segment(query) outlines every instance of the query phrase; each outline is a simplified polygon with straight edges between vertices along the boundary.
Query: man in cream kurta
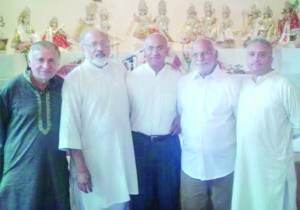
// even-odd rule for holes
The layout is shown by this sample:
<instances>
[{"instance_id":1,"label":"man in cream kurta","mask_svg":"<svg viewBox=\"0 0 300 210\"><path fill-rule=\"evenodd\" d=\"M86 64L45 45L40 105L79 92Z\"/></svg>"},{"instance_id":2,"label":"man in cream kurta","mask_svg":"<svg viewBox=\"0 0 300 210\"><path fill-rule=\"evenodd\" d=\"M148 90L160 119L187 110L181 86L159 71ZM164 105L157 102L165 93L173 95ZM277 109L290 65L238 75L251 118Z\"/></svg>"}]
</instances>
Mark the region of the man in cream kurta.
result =
<instances>
[{"instance_id":1,"label":"man in cream kurta","mask_svg":"<svg viewBox=\"0 0 300 210\"><path fill-rule=\"evenodd\" d=\"M63 89L63 96L62 111L60 133L60 149L70 149L71 159L71 181L73 192L73 196L78 209L83 210L116 209L126 209L126 203L130 199L129 194L138 194L135 160L129 120L129 106L125 81L125 71L122 66L108 59L109 51L109 43L105 34L95 30L86 33L81 42L81 46L85 54L86 60L66 77Z\"/></svg>"},{"instance_id":2,"label":"man in cream kurta","mask_svg":"<svg viewBox=\"0 0 300 210\"><path fill-rule=\"evenodd\" d=\"M248 55L248 65L253 77L243 83L240 95L237 116L237 156L234 182L232 210L296 210L296 181L294 160L294 156L292 146L293 129L300 129L300 102L299 93L293 85L285 78L271 68L272 60L272 46L265 40L258 39L251 41L247 49Z\"/></svg>"}]
</instances>

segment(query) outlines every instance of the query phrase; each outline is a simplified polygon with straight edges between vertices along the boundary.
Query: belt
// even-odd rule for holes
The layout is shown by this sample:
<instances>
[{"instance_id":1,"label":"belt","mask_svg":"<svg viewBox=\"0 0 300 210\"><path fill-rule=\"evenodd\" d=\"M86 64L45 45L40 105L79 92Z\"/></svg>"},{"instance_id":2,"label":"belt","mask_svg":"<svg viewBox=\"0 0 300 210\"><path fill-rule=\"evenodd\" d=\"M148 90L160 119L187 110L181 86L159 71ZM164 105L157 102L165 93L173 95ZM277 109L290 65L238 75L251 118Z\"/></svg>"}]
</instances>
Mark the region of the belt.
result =
<instances>
[{"instance_id":1,"label":"belt","mask_svg":"<svg viewBox=\"0 0 300 210\"><path fill-rule=\"evenodd\" d=\"M148 139L152 142L160 142L165 140L174 135L169 134L163 135L148 135L138 132L133 132L133 133L143 136L143 137Z\"/></svg>"}]
</instances>

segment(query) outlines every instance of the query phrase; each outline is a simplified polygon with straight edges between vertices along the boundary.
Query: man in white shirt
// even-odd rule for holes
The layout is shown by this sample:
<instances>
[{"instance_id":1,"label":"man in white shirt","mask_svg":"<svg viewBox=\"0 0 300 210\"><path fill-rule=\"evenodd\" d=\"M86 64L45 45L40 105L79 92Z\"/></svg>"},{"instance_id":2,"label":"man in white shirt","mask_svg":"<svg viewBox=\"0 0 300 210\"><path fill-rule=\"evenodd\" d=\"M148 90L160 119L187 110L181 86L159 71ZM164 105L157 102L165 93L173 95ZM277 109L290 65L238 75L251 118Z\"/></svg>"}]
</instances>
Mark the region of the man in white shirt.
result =
<instances>
[{"instance_id":1,"label":"man in white shirt","mask_svg":"<svg viewBox=\"0 0 300 210\"><path fill-rule=\"evenodd\" d=\"M180 160L181 154L180 143L177 134L180 128L177 113L176 96L177 98L177 83L181 77L181 73L165 62L169 49L166 38L157 32L147 37L144 44L144 54L147 62L129 73L127 77L127 82L131 112L130 115L137 168L139 189L139 195L132 195L132 210L150 210L154 209L153 204L160 210L173 210L178 209L180 172Z\"/></svg>"},{"instance_id":2,"label":"man in white shirt","mask_svg":"<svg viewBox=\"0 0 300 210\"><path fill-rule=\"evenodd\" d=\"M183 77L179 82L178 89L178 107L181 118L181 125L182 131L180 136L182 151L181 194L181 204L183 210L202 210L212 208L215 210L230 210L234 167L235 163L236 145L235 125L236 121L235 112L237 104L239 85L219 67L218 58L218 53L211 41L204 39L199 39L192 42L190 50L191 68L191 72Z\"/></svg>"},{"instance_id":3,"label":"man in white shirt","mask_svg":"<svg viewBox=\"0 0 300 210\"><path fill-rule=\"evenodd\" d=\"M255 39L250 42L247 48L247 61L252 77L245 81L241 89L237 114L237 156L233 191L232 210L260 210L264 209L281 210L296 210L296 178L295 171L294 154L292 146L293 132L300 129L300 98L299 93L294 85L286 78L282 76L272 68L272 46L268 41L261 39Z\"/></svg>"},{"instance_id":4,"label":"man in white shirt","mask_svg":"<svg viewBox=\"0 0 300 210\"><path fill-rule=\"evenodd\" d=\"M71 174L72 196L77 206L77 209L84 210L125 210L130 198L129 194L138 194L136 169L129 117L129 105L126 86L125 75L126 72L123 66L109 59L110 49L110 43L106 34L95 29L85 33L82 37L80 44L85 56L85 61L70 73L66 78L63 86L62 95L62 110L60 132L60 140L59 149L70 150L71 160Z\"/></svg>"}]
</instances>

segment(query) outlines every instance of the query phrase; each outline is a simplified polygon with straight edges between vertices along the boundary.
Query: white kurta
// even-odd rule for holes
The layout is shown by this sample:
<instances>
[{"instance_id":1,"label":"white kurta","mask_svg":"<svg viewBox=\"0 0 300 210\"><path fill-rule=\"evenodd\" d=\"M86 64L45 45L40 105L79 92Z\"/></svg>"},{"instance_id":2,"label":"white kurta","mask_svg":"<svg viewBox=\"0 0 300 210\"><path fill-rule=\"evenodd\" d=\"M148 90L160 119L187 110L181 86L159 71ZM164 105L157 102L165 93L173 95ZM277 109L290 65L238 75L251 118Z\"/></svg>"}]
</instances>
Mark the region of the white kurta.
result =
<instances>
[{"instance_id":1,"label":"white kurta","mask_svg":"<svg viewBox=\"0 0 300 210\"><path fill-rule=\"evenodd\" d=\"M63 97L60 133L60 149L81 149L92 178L93 192L87 194L80 192L76 184L71 162L72 183L75 190L73 197L80 206L78 209L83 210L98 210L120 202L124 202L129 200L129 194L138 194L135 160L129 118L129 108L125 78L125 72L120 64L109 61L108 65L102 69L95 67L86 61L75 69L66 77L62 92Z\"/></svg>"},{"instance_id":2,"label":"white kurta","mask_svg":"<svg viewBox=\"0 0 300 210\"><path fill-rule=\"evenodd\" d=\"M247 80L243 86L240 95L237 117L237 155L233 194L232 210L296 210L296 181L292 143L292 128L299 129L300 125L300 101L299 94L294 86L285 78L273 71L265 75L258 77L256 83L251 79Z\"/></svg>"}]
</instances>

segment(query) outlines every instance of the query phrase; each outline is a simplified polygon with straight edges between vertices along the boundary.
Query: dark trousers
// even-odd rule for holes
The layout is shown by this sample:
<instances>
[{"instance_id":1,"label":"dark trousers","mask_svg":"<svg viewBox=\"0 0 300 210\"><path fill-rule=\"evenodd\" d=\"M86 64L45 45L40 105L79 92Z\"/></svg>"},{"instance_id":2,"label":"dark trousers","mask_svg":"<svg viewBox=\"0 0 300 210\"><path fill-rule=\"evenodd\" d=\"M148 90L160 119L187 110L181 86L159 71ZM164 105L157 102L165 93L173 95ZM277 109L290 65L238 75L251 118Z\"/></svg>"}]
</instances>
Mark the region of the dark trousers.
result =
<instances>
[{"instance_id":1,"label":"dark trousers","mask_svg":"<svg viewBox=\"0 0 300 210\"><path fill-rule=\"evenodd\" d=\"M159 141L153 141L148 137L139 133L133 132L133 139L135 154L137 168L139 191L139 195L131 195L131 202L132 210L151 210L155 209L162 210L174 210L178 209L179 205L180 176L181 164L181 150L178 136L169 136Z\"/></svg>"}]
</instances>

